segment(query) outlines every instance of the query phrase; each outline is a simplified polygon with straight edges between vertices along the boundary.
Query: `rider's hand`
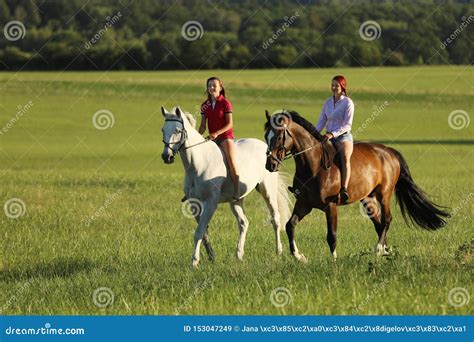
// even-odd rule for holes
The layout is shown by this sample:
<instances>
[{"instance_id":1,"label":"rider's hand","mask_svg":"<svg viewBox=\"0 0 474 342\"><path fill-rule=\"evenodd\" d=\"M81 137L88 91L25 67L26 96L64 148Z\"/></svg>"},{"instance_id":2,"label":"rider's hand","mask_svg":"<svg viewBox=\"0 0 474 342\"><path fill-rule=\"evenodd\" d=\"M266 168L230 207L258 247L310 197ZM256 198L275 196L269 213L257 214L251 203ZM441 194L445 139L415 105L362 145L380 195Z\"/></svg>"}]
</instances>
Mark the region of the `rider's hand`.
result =
<instances>
[{"instance_id":1,"label":"rider's hand","mask_svg":"<svg viewBox=\"0 0 474 342\"><path fill-rule=\"evenodd\" d=\"M330 139L334 137L333 136L331 133L327 133L325 134L324 135L324 139L323 141L325 142Z\"/></svg>"},{"instance_id":2,"label":"rider's hand","mask_svg":"<svg viewBox=\"0 0 474 342\"><path fill-rule=\"evenodd\" d=\"M217 138L218 136L217 132L212 132L214 133L209 133L209 139L213 140Z\"/></svg>"}]
</instances>

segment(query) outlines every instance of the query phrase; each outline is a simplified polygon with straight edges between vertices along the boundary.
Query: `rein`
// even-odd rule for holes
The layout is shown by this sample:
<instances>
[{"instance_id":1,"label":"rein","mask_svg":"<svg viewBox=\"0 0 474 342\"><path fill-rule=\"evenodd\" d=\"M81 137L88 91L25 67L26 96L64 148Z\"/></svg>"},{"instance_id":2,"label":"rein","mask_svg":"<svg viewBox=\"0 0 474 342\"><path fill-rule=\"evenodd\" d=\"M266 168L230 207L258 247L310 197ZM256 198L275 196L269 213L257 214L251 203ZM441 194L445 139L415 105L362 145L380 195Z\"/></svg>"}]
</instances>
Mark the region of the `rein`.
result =
<instances>
[{"instance_id":1,"label":"rein","mask_svg":"<svg viewBox=\"0 0 474 342\"><path fill-rule=\"evenodd\" d=\"M282 146L278 148L284 151L284 156L282 160L271 155L270 149L268 149L267 154L269 156L280 164L282 164L284 160L289 160L287 159L293 158L306 152L318 146L319 145L314 145L296 153L289 152L288 154L285 146L286 136L287 133L291 138L292 136L287 127L285 125L285 129ZM330 156L331 152L327 144L324 143L327 141L321 141L320 143L322 151L321 161L321 165L323 169L327 170L331 167Z\"/></svg>"},{"instance_id":2,"label":"rein","mask_svg":"<svg viewBox=\"0 0 474 342\"><path fill-rule=\"evenodd\" d=\"M326 143L322 141L320 143L322 149L321 166L326 170L327 170L331 167L330 158L330 152ZM296 153L292 153L286 156L283 160L287 160L288 159L293 158L310 150L316 147L318 145L314 145L301 151Z\"/></svg>"},{"instance_id":3,"label":"rein","mask_svg":"<svg viewBox=\"0 0 474 342\"><path fill-rule=\"evenodd\" d=\"M173 157L175 155L182 150L186 150L190 148L194 147L207 142L211 139L205 137L205 140L195 144L185 147L184 148L184 143L186 142L188 135L186 130L184 126L184 122L182 120L176 119L165 119L165 121L171 121L178 122L182 124L183 128L181 132L180 140L177 142L167 142L163 140L163 142L165 145L165 147L167 147L171 149L173 153ZM170 147L171 144L178 144L179 142L180 146L175 150Z\"/></svg>"},{"instance_id":4,"label":"rein","mask_svg":"<svg viewBox=\"0 0 474 342\"><path fill-rule=\"evenodd\" d=\"M188 149L199 145L207 142L210 141L210 138L205 138L205 140L200 142L193 145L188 146L183 148L183 150L187 150Z\"/></svg>"}]
</instances>

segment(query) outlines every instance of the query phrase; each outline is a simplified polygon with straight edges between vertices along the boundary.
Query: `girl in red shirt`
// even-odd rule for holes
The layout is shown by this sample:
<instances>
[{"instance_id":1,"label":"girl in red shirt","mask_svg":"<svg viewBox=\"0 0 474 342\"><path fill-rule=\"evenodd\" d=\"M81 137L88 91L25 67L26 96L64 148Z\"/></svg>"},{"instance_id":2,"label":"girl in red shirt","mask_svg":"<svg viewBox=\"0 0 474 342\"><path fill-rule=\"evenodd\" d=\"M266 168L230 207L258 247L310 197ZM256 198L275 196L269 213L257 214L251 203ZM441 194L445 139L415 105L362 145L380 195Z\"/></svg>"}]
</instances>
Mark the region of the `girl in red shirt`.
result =
<instances>
[{"instance_id":1,"label":"girl in red shirt","mask_svg":"<svg viewBox=\"0 0 474 342\"><path fill-rule=\"evenodd\" d=\"M208 126L209 138L218 144L225 154L234 188L234 200L240 199L239 186L239 176L236 164L236 154L235 150L233 125L232 108L230 101L225 96L225 90L220 79L216 77L211 77L206 82L208 99L201 105L201 122L199 130L200 135L204 133L206 129L206 121Z\"/></svg>"}]
</instances>

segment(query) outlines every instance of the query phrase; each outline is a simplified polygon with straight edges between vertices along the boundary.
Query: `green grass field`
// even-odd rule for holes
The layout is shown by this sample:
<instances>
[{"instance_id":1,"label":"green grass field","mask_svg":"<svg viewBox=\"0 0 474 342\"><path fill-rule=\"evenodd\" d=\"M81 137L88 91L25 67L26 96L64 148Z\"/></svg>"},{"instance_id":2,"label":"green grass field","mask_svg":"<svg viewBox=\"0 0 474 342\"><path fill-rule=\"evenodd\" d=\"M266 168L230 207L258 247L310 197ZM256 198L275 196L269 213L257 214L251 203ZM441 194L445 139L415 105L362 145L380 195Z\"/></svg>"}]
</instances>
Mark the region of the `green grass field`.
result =
<instances>
[{"instance_id":1,"label":"green grass field","mask_svg":"<svg viewBox=\"0 0 474 342\"><path fill-rule=\"evenodd\" d=\"M12 198L22 199L26 210L22 216L12 219L1 211L0 306L3 314L250 314L294 314L298 315L333 314L472 314L472 288L473 260L473 123L459 130L451 129L447 116L457 109L472 115L474 100L474 67L436 67L296 70L141 72L0 73L0 129L4 128L0 137L0 205ZM394 219L388 234L393 254L377 260L371 251L377 237L372 223L360 213L358 204L339 210L338 262L332 262L326 240L326 226L323 212L314 211L297 226L297 246L309 259L308 265L299 264L290 257L286 234L281 234L285 252L278 258L274 253L274 239L261 198L254 192L245 203L250 224L244 261L239 263L235 257L238 229L227 205L221 206L211 222L210 237L217 255L215 263L208 262L203 248L200 270L190 270L195 223L181 214L183 171L180 160L172 165L165 165L160 157L163 147L160 129L163 123L160 106L172 107L179 104L183 109L194 113L203 99L205 78L215 74L221 76L234 107L236 136L263 138L264 110L293 109L315 122L324 99L329 97L330 80L337 72L348 78L350 94L356 104L354 130L366 123L356 139L382 141L402 152L409 164L415 181L439 203L451 207L455 214L443 230L430 232L407 226L393 202ZM112 112L115 120L113 127L99 131L92 123L92 115L103 108ZM92 293L102 286L110 289L115 300L106 307L95 306ZM280 287L286 288L285 306L272 305L271 292ZM463 306L450 305L448 295L453 288L464 288L450 300ZM25 106L30 100L33 104L22 116L17 116L18 106ZM292 160L286 162L283 170L292 174L294 167ZM388 105L374 118L374 109L386 101Z\"/></svg>"}]
</instances>

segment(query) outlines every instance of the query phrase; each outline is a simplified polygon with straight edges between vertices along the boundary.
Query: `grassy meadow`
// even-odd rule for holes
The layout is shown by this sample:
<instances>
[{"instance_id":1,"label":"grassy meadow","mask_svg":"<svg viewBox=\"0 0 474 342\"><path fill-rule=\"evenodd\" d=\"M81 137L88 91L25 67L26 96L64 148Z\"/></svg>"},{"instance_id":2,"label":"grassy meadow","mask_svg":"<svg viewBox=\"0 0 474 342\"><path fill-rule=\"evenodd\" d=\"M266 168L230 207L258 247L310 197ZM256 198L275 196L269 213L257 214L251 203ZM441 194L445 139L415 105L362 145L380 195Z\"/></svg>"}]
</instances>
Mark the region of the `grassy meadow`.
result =
<instances>
[{"instance_id":1,"label":"grassy meadow","mask_svg":"<svg viewBox=\"0 0 474 342\"><path fill-rule=\"evenodd\" d=\"M149 72L40 72L0 73L0 204L4 210L0 214L0 309L3 314L149 314L153 315L262 314L320 315L337 314L383 315L420 314L464 315L473 313L473 299L466 303L466 296L472 295L473 253L473 163L474 123L453 123L464 128L454 130L448 122L448 115L457 109L473 116L474 95L472 66L418 67L394 68ZM356 105L353 129L361 128L356 140L380 141L399 150L407 160L416 183L432 196L435 202L450 207L454 214L447 227L433 233L405 225L397 205L393 204L393 220L388 236L393 254L378 259L372 254L376 233L371 221L360 213L358 204L339 209L337 263L332 262L326 240L326 224L323 212L314 211L297 226L296 237L300 251L308 257L309 264L300 264L290 257L286 234L282 233L284 252L279 258L274 254L274 237L263 201L255 192L244 201L250 224L243 263L235 258L238 230L228 205L220 206L211 223L209 235L218 259L209 263L203 247L201 266L197 271L190 268L195 221L183 216L180 202L184 172L179 158L173 165L165 165L160 157L163 147L161 129L163 122L159 106L178 106L195 114L204 98L204 80L211 75L221 76L233 105L236 136L263 138L264 110L294 109L312 122L317 120L323 101L330 96L330 80L336 74L344 74L348 80L349 92ZM92 117L101 109L113 113L113 126L103 131L94 127ZM12 198L20 198L24 205L18 218L9 217L5 204ZM293 175L294 163L289 159L282 169ZM283 303L275 303L274 293L281 290ZM107 288L103 298L96 298L99 288ZM25 107L32 102L20 116L18 106Z\"/></svg>"}]
</instances>

